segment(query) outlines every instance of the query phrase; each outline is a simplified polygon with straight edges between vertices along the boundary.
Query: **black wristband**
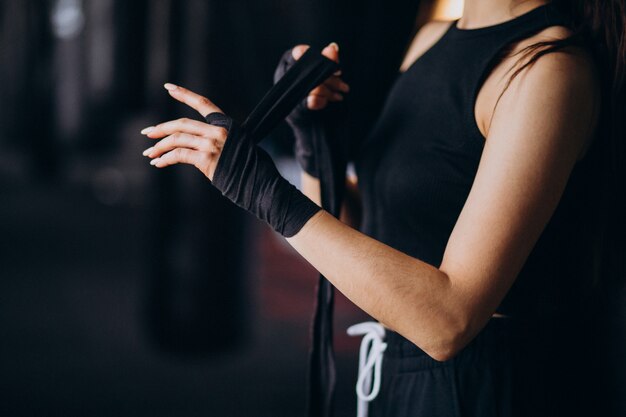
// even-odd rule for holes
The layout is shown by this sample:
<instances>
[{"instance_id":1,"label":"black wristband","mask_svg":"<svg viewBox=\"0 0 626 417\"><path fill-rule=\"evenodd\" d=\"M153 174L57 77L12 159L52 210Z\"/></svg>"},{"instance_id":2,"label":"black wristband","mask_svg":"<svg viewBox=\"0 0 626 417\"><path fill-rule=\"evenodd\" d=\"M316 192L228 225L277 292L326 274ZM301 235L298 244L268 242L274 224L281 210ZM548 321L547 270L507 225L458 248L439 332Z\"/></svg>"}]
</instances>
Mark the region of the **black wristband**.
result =
<instances>
[{"instance_id":1,"label":"black wristband","mask_svg":"<svg viewBox=\"0 0 626 417\"><path fill-rule=\"evenodd\" d=\"M269 155L252 141L244 128L227 115L215 112L206 116L207 123L227 128L228 134L213 176L212 183L225 196L239 206L255 215L260 219L266 221L272 228L285 237L291 237L298 233L307 221L322 209L314 203L280 175Z\"/></svg>"}]
</instances>

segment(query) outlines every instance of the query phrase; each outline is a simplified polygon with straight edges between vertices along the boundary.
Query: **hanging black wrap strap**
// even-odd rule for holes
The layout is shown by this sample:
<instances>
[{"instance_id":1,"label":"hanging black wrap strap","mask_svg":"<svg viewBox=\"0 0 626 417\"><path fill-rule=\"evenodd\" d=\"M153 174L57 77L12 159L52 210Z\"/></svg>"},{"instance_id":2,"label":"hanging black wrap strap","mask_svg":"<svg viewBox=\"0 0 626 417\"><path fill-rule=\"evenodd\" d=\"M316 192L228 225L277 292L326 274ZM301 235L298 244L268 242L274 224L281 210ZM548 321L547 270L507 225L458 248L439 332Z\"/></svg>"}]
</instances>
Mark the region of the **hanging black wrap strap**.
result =
<instances>
[{"instance_id":1,"label":"hanging black wrap strap","mask_svg":"<svg viewBox=\"0 0 626 417\"><path fill-rule=\"evenodd\" d=\"M333 413L333 406L336 371L333 347L333 322L334 288L326 278L320 274L317 287L317 294L315 310L311 330L311 337L312 341L309 359L309 372L307 404L307 417L331 417ZM345 174L345 161L340 150L340 142L337 137L336 122L317 126L320 134L313 135L313 147L314 157L317 162L317 167L320 184L322 207L334 216L339 217L344 188ZM323 57L319 49L310 47L277 82L277 86L285 80L290 83L302 73L317 70L309 62L321 59L335 64L334 70L319 77L314 87L318 85L339 68L338 64ZM293 107L305 97L312 88L308 87L303 95L299 96Z\"/></svg>"},{"instance_id":2,"label":"hanging black wrap strap","mask_svg":"<svg viewBox=\"0 0 626 417\"><path fill-rule=\"evenodd\" d=\"M334 392L336 377L336 371L333 347L333 324L334 290L333 286L321 273L318 280L316 305L312 326L312 344L310 353L309 372L308 417L332 417L333 413ZM320 184L322 208L339 218L345 183L346 164L342 156L338 134L336 120L320 126L320 134L314 135L313 146Z\"/></svg>"},{"instance_id":3,"label":"hanging black wrap strap","mask_svg":"<svg viewBox=\"0 0 626 417\"><path fill-rule=\"evenodd\" d=\"M276 83L265 95L242 124L242 129L246 129L255 142L259 142L303 100L310 91L339 69L339 64L321 55L321 48L310 47L300 58ZM333 397L336 375L333 346L332 348L334 290L332 285L320 274L317 290L317 299L312 326L312 346L310 352L307 413L309 417L331 417L333 412ZM345 170L345 164L337 152L332 149L339 142L330 138L334 133L330 128L324 130L322 135L317 136L314 145L315 157L319 164L322 208L338 218L340 211Z\"/></svg>"}]
</instances>

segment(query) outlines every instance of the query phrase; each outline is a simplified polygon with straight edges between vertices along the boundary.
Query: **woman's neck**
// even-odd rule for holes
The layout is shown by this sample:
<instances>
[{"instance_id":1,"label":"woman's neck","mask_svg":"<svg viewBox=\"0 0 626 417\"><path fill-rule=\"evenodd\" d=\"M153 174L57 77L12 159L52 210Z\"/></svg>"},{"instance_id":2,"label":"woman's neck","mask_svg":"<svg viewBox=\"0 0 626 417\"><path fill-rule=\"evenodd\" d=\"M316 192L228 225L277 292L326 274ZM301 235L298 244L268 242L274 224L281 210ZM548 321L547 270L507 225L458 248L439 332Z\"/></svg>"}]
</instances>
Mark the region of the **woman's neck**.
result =
<instances>
[{"instance_id":1,"label":"woman's neck","mask_svg":"<svg viewBox=\"0 0 626 417\"><path fill-rule=\"evenodd\" d=\"M462 29L471 29L494 25L514 18L544 4L549 3L549 0L465 0L463 14L462 18L459 20L458 27Z\"/></svg>"}]
</instances>

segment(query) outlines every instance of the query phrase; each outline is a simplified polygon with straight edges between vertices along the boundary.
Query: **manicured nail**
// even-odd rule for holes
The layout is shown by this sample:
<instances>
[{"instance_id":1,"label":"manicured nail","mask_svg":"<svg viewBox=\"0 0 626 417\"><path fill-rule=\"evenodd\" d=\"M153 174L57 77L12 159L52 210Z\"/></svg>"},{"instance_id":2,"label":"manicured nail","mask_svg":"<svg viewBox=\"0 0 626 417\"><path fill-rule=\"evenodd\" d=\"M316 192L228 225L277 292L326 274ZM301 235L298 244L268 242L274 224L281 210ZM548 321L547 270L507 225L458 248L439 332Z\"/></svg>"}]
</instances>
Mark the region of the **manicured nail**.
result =
<instances>
[{"instance_id":1,"label":"manicured nail","mask_svg":"<svg viewBox=\"0 0 626 417\"><path fill-rule=\"evenodd\" d=\"M165 89L169 91L173 91L179 88L175 85L170 83L165 83L164 86Z\"/></svg>"},{"instance_id":2,"label":"manicured nail","mask_svg":"<svg viewBox=\"0 0 626 417\"><path fill-rule=\"evenodd\" d=\"M153 152L154 148L155 147L151 147L144 150L143 155L143 156L147 156L151 154Z\"/></svg>"},{"instance_id":3,"label":"manicured nail","mask_svg":"<svg viewBox=\"0 0 626 417\"><path fill-rule=\"evenodd\" d=\"M150 161L150 165L154 166L155 165L159 162L160 159L158 158L156 158Z\"/></svg>"},{"instance_id":4,"label":"manicured nail","mask_svg":"<svg viewBox=\"0 0 626 417\"><path fill-rule=\"evenodd\" d=\"M339 46L336 42L332 42L328 45L333 47L337 51L335 52L339 52Z\"/></svg>"},{"instance_id":5,"label":"manicured nail","mask_svg":"<svg viewBox=\"0 0 626 417\"><path fill-rule=\"evenodd\" d=\"M154 130L154 126L149 126L151 127L144 128L140 133L144 135L148 134Z\"/></svg>"}]
</instances>

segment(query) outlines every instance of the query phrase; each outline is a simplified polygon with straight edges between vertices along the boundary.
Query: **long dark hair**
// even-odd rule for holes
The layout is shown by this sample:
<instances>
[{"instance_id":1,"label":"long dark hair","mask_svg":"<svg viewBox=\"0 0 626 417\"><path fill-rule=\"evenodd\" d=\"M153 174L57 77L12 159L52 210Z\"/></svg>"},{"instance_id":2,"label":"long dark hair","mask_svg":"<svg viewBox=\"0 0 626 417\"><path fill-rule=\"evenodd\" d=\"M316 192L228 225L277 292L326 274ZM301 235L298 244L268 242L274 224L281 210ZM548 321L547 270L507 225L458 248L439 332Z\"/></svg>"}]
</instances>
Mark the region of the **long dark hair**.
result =
<instances>
[{"instance_id":1,"label":"long dark hair","mask_svg":"<svg viewBox=\"0 0 626 417\"><path fill-rule=\"evenodd\" d=\"M512 73L508 83L543 56L558 51L564 51L571 47L583 47L592 54L600 73L602 90L602 108L595 143L594 156L598 162L600 186L597 226L595 282L611 289L626 282L626 192L626 12L626 0L552 0L552 4L570 19L571 36L563 39L539 42L529 46L521 51L520 65Z\"/></svg>"},{"instance_id":2,"label":"long dark hair","mask_svg":"<svg viewBox=\"0 0 626 417\"><path fill-rule=\"evenodd\" d=\"M624 292L626 281L626 21L626 0L552 0L552 5L570 18L571 36L564 39L537 43L523 50L518 67L509 78L509 82L523 70L546 54L573 47L583 47L592 54L601 77L601 111L593 144L585 157L591 164L597 200L581 204L595 204L594 216L588 220L594 230L593 248L593 284L595 291L590 295L594 307L593 332L585 335L598 357L604 356L597 379L597 394L602 400L597 411L603 415L623 415L626 407L618 394L626 382L626 363L622 359L626 341L621 335L624 328Z\"/></svg>"}]
</instances>

